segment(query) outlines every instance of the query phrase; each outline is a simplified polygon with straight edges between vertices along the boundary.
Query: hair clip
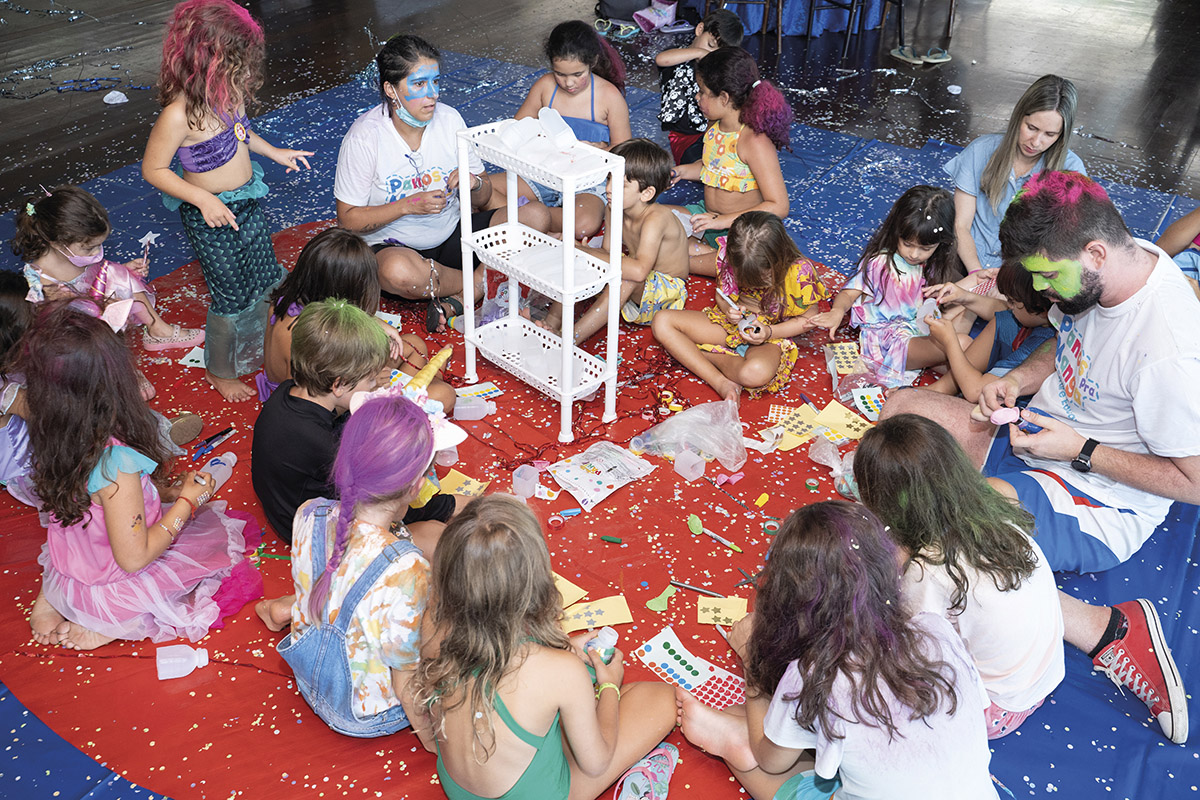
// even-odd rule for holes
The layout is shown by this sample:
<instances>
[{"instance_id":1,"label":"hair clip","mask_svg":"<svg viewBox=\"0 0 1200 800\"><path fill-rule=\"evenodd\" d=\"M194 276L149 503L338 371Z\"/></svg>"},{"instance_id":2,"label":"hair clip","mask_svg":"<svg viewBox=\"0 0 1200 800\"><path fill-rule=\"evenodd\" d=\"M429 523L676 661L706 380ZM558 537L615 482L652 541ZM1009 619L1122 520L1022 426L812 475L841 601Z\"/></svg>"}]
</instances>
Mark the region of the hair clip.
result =
<instances>
[{"instance_id":1,"label":"hair clip","mask_svg":"<svg viewBox=\"0 0 1200 800\"><path fill-rule=\"evenodd\" d=\"M931 221L932 220L932 216L931 215L927 215L926 218L927 221Z\"/></svg>"},{"instance_id":2,"label":"hair clip","mask_svg":"<svg viewBox=\"0 0 1200 800\"><path fill-rule=\"evenodd\" d=\"M51 197L52 195L51 191L49 190L43 185L39 183L39 186L45 194L46 197Z\"/></svg>"},{"instance_id":3,"label":"hair clip","mask_svg":"<svg viewBox=\"0 0 1200 800\"><path fill-rule=\"evenodd\" d=\"M27 215L31 216L35 216L35 206L31 203L27 202L25 207Z\"/></svg>"}]
</instances>

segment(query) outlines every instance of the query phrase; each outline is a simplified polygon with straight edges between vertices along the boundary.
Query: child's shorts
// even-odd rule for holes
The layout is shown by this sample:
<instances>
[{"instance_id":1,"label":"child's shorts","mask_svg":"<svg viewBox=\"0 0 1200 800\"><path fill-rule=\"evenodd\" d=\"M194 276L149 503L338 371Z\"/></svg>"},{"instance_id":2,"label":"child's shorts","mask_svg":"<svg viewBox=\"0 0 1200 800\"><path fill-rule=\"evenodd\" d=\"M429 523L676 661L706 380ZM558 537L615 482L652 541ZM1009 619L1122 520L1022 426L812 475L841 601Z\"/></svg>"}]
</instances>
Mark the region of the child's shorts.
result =
<instances>
[{"instance_id":1,"label":"child's shorts","mask_svg":"<svg viewBox=\"0 0 1200 800\"><path fill-rule=\"evenodd\" d=\"M562 207L562 192L545 185L531 181L526 181L538 201L549 207ZM579 189L576 195L590 194L598 196L602 201L606 201L606 182L602 182L593 186Z\"/></svg>"},{"instance_id":2,"label":"child's shorts","mask_svg":"<svg viewBox=\"0 0 1200 800\"><path fill-rule=\"evenodd\" d=\"M684 308L688 296L685 280L667 275L656 271L651 271L645 280L640 305L632 300L626 302L622 309L622 317L626 322L644 325L650 324L655 313L665 309L677 310Z\"/></svg>"},{"instance_id":3,"label":"child's shorts","mask_svg":"<svg viewBox=\"0 0 1200 800\"><path fill-rule=\"evenodd\" d=\"M728 229L722 229L718 230L710 229L705 231L700 239L706 244L715 249L717 246L717 238L728 234ZM709 213L704 201L699 203L689 204L685 206L689 213L694 214Z\"/></svg>"},{"instance_id":4,"label":"child's shorts","mask_svg":"<svg viewBox=\"0 0 1200 800\"><path fill-rule=\"evenodd\" d=\"M827 779L816 775L815 771L809 770L792 777L781 786L774 796L774 800L827 800L842 786L839 778Z\"/></svg>"}]
</instances>

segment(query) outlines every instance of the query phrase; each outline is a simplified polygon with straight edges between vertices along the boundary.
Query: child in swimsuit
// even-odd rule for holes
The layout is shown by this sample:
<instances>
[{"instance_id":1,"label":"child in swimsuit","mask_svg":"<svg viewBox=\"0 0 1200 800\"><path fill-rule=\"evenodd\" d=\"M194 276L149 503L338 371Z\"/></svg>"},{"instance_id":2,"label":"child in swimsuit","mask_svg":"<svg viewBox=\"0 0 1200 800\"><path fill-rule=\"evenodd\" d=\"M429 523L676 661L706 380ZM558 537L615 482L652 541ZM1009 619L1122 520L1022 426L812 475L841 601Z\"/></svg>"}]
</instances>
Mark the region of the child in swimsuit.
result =
<instances>
[{"instance_id":1,"label":"child in swimsuit","mask_svg":"<svg viewBox=\"0 0 1200 800\"><path fill-rule=\"evenodd\" d=\"M292 171L306 168L313 152L276 148L251 131L244 109L261 82L264 51L262 26L232 0L189 0L176 6L165 38L159 84L159 100L163 110L151 131L142 165L143 178L164 193L164 206L179 210L187 236L198 257L212 298L206 324L206 379L229 401L251 400L256 393L238 379L253 372L262 364L262 342L267 320L266 296L285 274L275 257L266 218L258 202L268 191L259 165L250 161L250 152L264 156ZM170 168L176 154L182 168L179 174Z\"/></svg>"},{"instance_id":2,"label":"child in swimsuit","mask_svg":"<svg viewBox=\"0 0 1200 800\"><path fill-rule=\"evenodd\" d=\"M553 29L545 45L545 52L552 70L536 80L514 118L536 117L540 108L555 108L579 140L605 149L631 138L628 106L624 98L625 68L616 50L587 23L578 20L561 23ZM576 240L587 241L600 230L604 215L604 183L579 191L576 196ZM561 193L539 184L530 184L519 178L519 194L529 200L543 203L550 208L550 233L562 232ZM494 189L488 208L503 208L506 202L506 182L504 172L489 176Z\"/></svg>"},{"instance_id":3,"label":"child in swimsuit","mask_svg":"<svg viewBox=\"0 0 1200 800\"><path fill-rule=\"evenodd\" d=\"M440 785L451 800L490 798L564 800L568 797L596 797L636 761L650 752L644 771L673 767L677 754L671 745L656 746L675 724L673 689L663 682L623 684L623 653L617 648L609 663L581 647L588 634L569 640L562 630L562 597L556 589L546 544L535 516L524 504L511 496L492 494L473 502L443 530L434 556L430 598L422 625L421 662L411 684L417 706L428 709L428 717L412 721L426 748L437 749ZM586 667L594 667L596 687Z\"/></svg>"},{"instance_id":4,"label":"child in swimsuit","mask_svg":"<svg viewBox=\"0 0 1200 800\"><path fill-rule=\"evenodd\" d=\"M702 160L678 167L677 178L700 181L704 186L704 202L685 207L691 217L693 242L690 272L713 277L717 271L716 238L726 233L737 216L751 210L764 211L784 219L790 210L777 151L788 146L793 113L780 92L768 81L761 79L754 57L740 48L722 47L696 62L697 98L702 112L712 123L704 135Z\"/></svg>"},{"instance_id":5,"label":"child in swimsuit","mask_svg":"<svg viewBox=\"0 0 1200 800\"><path fill-rule=\"evenodd\" d=\"M334 298L344 299L374 317L388 335L389 351L383 378L390 377L391 370L398 369L410 375L415 374L427 362L428 348L425 342L413 334L401 334L397 329L375 316L379 309L380 289L376 258L370 246L358 235L343 228L334 227L321 232L305 245L298 258L294 269L271 295L269 320L264 345L264 369L255 376L260 401L265 402L279 384L293 376L291 358L293 328L304 307L309 303ZM441 402L447 414L452 412L456 398L454 390L440 378L434 378L428 387L428 396Z\"/></svg>"}]
</instances>

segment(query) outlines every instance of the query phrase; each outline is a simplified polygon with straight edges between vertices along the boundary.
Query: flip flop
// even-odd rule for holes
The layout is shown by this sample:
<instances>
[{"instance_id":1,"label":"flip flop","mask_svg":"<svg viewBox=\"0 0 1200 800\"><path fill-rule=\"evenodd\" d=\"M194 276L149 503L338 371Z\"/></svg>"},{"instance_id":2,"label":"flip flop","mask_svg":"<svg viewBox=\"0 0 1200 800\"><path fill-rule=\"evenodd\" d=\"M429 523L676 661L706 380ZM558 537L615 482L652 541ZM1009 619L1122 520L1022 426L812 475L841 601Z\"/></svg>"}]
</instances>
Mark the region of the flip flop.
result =
<instances>
[{"instance_id":1,"label":"flip flop","mask_svg":"<svg viewBox=\"0 0 1200 800\"><path fill-rule=\"evenodd\" d=\"M891 56L905 62L918 65L925 63L925 59L921 56L915 54L911 45L907 46L894 48L890 52Z\"/></svg>"},{"instance_id":2,"label":"flip flop","mask_svg":"<svg viewBox=\"0 0 1200 800\"><path fill-rule=\"evenodd\" d=\"M618 781L613 796L614 800L664 800L668 797L669 783L679 758L678 749L670 743L662 742L628 770Z\"/></svg>"},{"instance_id":3,"label":"flip flop","mask_svg":"<svg viewBox=\"0 0 1200 800\"><path fill-rule=\"evenodd\" d=\"M922 57L923 62L928 63L939 64L948 62L952 60L952 56L944 48L938 47L934 47L929 49L926 55Z\"/></svg>"},{"instance_id":4,"label":"flip flop","mask_svg":"<svg viewBox=\"0 0 1200 800\"><path fill-rule=\"evenodd\" d=\"M462 303L455 297L450 296L442 298L431 298L427 307L426 320L426 330L430 333L437 333L443 321L448 325L454 317L462 315L464 310ZM446 308L448 304L452 313L446 314Z\"/></svg>"},{"instance_id":5,"label":"flip flop","mask_svg":"<svg viewBox=\"0 0 1200 800\"><path fill-rule=\"evenodd\" d=\"M637 25L621 24L613 35L613 38L620 40L627 40L637 35L641 30Z\"/></svg>"},{"instance_id":6,"label":"flip flop","mask_svg":"<svg viewBox=\"0 0 1200 800\"><path fill-rule=\"evenodd\" d=\"M607 19L602 18L597 20L592 24L598 35L603 36L608 36L613 24Z\"/></svg>"},{"instance_id":7,"label":"flip flop","mask_svg":"<svg viewBox=\"0 0 1200 800\"><path fill-rule=\"evenodd\" d=\"M679 20L660 29L659 33L670 34L689 32L693 31L695 27L694 24L685 20Z\"/></svg>"}]
</instances>

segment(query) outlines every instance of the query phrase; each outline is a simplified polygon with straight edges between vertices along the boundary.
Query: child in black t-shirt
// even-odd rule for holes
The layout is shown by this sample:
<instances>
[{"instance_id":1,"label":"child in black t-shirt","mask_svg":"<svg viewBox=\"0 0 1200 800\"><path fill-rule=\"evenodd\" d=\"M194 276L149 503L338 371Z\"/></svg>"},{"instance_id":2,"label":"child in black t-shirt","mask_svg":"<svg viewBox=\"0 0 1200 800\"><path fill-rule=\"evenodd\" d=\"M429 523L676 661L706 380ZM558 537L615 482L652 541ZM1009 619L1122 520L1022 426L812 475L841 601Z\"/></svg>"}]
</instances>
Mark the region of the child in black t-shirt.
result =
<instances>
[{"instance_id":1,"label":"child in black t-shirt","mask_svg":"<svg viewBox=\"0 0 1200 800\"><path fill-rule=\"evenodd\" d=\"M254 427L251 464L252 482L271 527L282 540L291 544L292 522L297 508L308 499L337 496L329 477L342 424L353 393L373 390L388 353L389 341L381 326L368 314L345 300L327 300L308 304L293 327L291 348L292 378L283 382L264 404ZM405 523L431 519L447 521L455 511L454 496L435 495L424 507L409 510Z\"/></svg>"},{"instance_id":2,"label":"child in black t-shirt","mask_svg":"<svg viewBox=\"0 0 1200 800\"><path fill-rule=\"evenodd\" d=\"M662 130L667 131L674 164L697 162L701 159L702 136L711 123L700 110L696 98L698 88L694 72L694 61L723 46L739 47L745 34L741 20L731 11L721 8L709 14L696 26L694 41L688 47L668 49L659 53L654 60L660 69L661 102L659 118Z\"/></svg>"}]
</instances>

